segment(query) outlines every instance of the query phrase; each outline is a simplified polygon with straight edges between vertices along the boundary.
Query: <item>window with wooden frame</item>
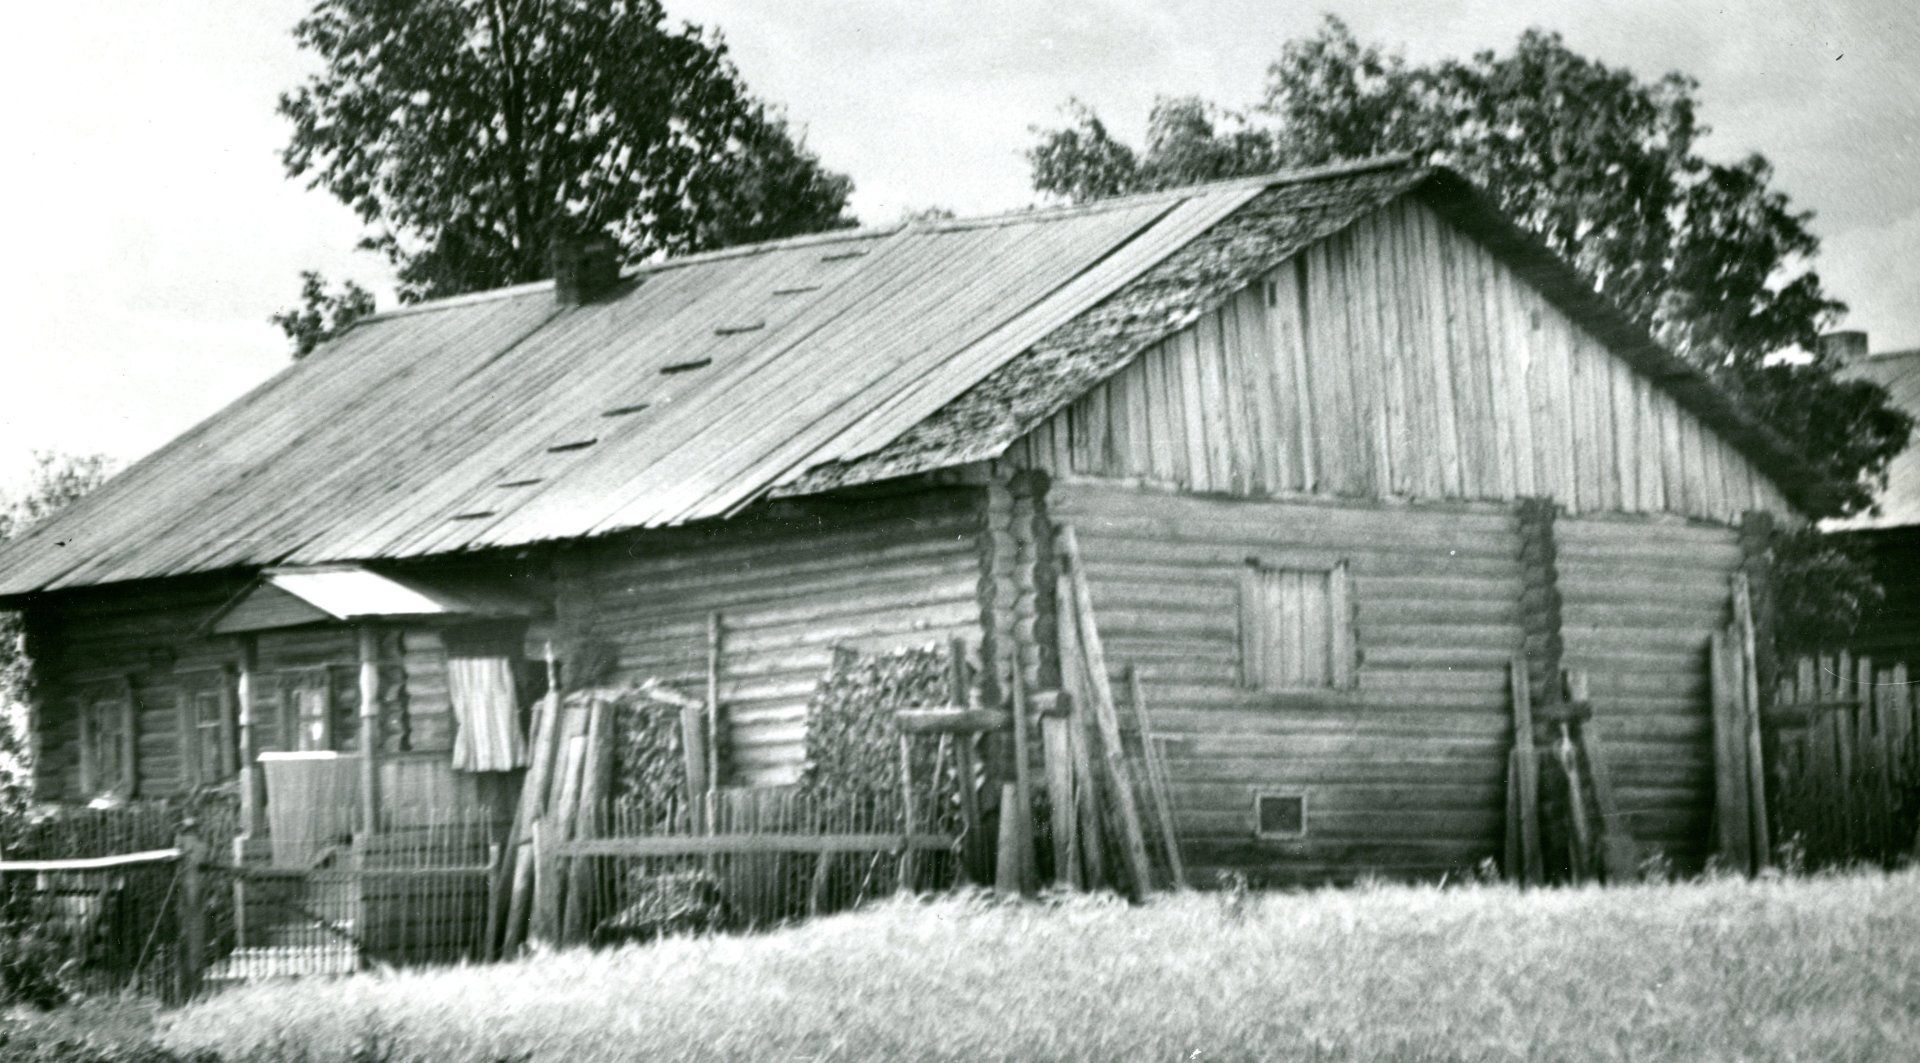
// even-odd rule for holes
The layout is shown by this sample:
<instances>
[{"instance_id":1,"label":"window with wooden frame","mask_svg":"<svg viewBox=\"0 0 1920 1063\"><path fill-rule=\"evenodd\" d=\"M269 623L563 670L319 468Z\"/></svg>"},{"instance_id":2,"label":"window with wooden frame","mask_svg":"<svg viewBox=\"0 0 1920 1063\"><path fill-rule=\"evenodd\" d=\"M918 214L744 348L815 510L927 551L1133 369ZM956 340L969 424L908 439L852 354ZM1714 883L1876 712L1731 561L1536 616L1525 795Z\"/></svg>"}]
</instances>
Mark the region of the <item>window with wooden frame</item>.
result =
<instances>
[{"instance_id":1,"label":"window with wooden frame","mask_svg":"<svg viewBox=\"0 0 1920 1063\"><path fill-rule=\"evenodd\" d=\"M217 784L231 777L237 769L236 707L232 676L224 669L186 673L181 676L182 684L177 696L178 723L184 787L189 788Z\"/></svg>"},{"instance_id":2,"label":"window with wooden frame","mask_svg":"<svg viewBox=\"0 0 1920 1063\"><path fill-rule=\"evenodd\" d=\"M292 748L297 751L327 751L335 749L334 704L333 687L330 668L321 667L302 670L291 675L287 684L293 743Z\"/></svg>"},{"instance_id":3,"label":"window with wooden frame","mask_svg":"<svg viewBox=\"0 0 1920 1063\"><path fill-rule=\"evenodd\" d=\"M1357 682L1348 567L1344 560L1322 567L1280 566L1249 558L1239 589L1241 681L1246 689L1269 692L1351 689Z\"/></svg>"},{"instance_id":4,"label":"window with wooden frame","mask_svg":"<svg viewBox=\"0 0 1920 1063\"><path fill-rule=\"evenodd\" d=\"M288 689L279 674L256 670L250 677L250 693L252 704L252 744L255 752L283 752L295 749L288 705Z\"/></svg>"},{"instance_id":5,"label":"window with wooden frame","mask_svg":"<svg viewBox=\"0 0 1920 1063\"><path fill-rule=\"evenodd\" d=\"M100 685L82 692L78 700L78 780L82 798L106 796L132 797L136 788L136 752L138 739L133 691L130 683L119 682Z\"/></svg>"}]
</instances>

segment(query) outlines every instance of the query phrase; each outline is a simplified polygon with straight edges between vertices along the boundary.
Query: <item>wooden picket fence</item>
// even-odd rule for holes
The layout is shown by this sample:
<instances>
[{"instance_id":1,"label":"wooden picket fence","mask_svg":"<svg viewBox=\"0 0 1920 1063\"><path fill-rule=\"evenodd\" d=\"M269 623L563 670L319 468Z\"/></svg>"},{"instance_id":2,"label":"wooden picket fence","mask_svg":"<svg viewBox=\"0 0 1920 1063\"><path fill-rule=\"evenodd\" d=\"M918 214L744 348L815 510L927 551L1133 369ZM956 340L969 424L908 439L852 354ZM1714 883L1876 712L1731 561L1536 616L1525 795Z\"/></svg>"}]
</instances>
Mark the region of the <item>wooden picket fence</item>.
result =
<instances>
[{"instance_id":1,"label":"wooden picket fence","mask_svg":"<svg viewBox=\"0 0 1920 1063\"><path fill-rule=\"evenodd\" d=\"M1813 868L1863 862L1889 866L1914 855L1920 821L1920 703L1905 663L1881 668L1870 658L1842 654L1801 657L1782 675L1766 720L1772 741L1774 835L1794 856Z\"/></svg>"}]
</instances>

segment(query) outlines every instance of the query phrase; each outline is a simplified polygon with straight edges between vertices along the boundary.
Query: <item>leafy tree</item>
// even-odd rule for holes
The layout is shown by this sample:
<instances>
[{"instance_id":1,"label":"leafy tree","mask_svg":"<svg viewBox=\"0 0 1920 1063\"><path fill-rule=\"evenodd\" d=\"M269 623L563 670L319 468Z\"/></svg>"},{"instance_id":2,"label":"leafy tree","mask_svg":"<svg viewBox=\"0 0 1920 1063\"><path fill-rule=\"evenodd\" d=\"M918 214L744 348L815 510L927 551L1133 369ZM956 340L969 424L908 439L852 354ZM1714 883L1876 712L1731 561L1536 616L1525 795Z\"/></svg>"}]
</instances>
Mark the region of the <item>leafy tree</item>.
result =
<instances>
[{"instance_id":1,"label":"leafy tree","mask_svg":"<svg viewBox=\"0 0 1920 1063\"><path fill-rule=\"evenodd\" d=\"M303 177L351 206L370 229L362 246L383 252L396 268L404 302L496 287L546 277L551 233L559 226L612 234L630 258L694 251L847 225L848 178L824 169L775 110L747 94L720 38L689 24L670 28L657 0L320 0L293 31L298 44L320 60L320 70L280 99L280 111L294 126L282 159L289 175Z\"/></svg>"},{"instance_id":2,"label":"leafy tree","mask_svg":"<svg viewBox=\"0 0 1920 1063\"><path fill-rule=\"evenodd\" d=\"M282 329L294 346L294 359L302 359L321 344L339 334L357 320L374 312L375 302L373 294L349 279L336 290L328 291L322 274L309 270L302 272L301 307L275 313L270 321Z\"/></svg>"},{"instance_id":3,"label":"leafy tree","mask_svg":"<svg viewBox=\"0 0 1920 1063\"><path fill-rule=\"evenodd\" d=\"M1809 217L1771 185L1771 168L1757 153L1731 163L1714 163L1698 155L1697 82L1676 72L1650 82L1575 53L1555 34L1529 29L1510 51L1418 66L1357 40L1343 23L1330 16L1315 35L1285 43L1261 101L1246 111L1227 111L1191 97L1158 100L1142 152L1116 139L1092 110L1073 102L1066 127L1040 131L1029 153L1036 189L1076 201L1339 159L1398 152L1454 167L1489 191L1505 212L1578 267L1611 300L1746 401L1840 489L1829 514L1867 509L1892 457L1905 447L1913 422L1873 383L1839 381L1827 358L1785 362L1776 355L1794 346L1814 353L1816 335L1845 308L1827 293L1809 263L1818 248Z\"/></svg>"},{"instance_id":4,"label":"leafy tree","mask_svg":"<svg viewBox=\"0 0 1920 1063\"><path fill-rule=\"evenodd\" d=\"M72 456L37 451L27 487L15 496L0 495L0 542L12 538L34 523L92 490L110 475L114 464L103 455ZM0 731L0 818L17 811L27 799L27 747L25 740L28 664L22 643L24 633L15 614L0 611L0 710L5 716Z\"/></svg>"}]
</instances>

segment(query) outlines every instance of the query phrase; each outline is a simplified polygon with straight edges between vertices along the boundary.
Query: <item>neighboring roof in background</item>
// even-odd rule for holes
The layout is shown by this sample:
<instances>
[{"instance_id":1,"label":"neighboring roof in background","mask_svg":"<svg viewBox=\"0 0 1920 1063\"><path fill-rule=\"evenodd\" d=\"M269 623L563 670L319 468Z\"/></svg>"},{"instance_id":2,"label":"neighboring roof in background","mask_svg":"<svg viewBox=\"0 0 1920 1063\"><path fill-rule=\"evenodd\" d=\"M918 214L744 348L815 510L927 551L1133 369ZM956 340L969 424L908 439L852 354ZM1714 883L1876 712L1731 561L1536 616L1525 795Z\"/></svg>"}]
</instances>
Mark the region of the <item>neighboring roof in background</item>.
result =
<instances>
[{"instance_id":1,"label":"neighboring roof in background","mask_svg":"<svg viewBox=\"0 0 1920 1063\"><path fill-rule=\"evenodd\" d=\"M1822 528L1832 531L1882 530L1920 524L1920 450L1910 446L1889 464L1887 488L1879 495L1879 513L1823 522ZM1849 365L1845 371L1849 375L1874 381L1886 388L1894 406L1920 418L1920 348L1871 355Z\"/></svg>"},{"instance_id":2,"label":"neighboring roof in background","mask_svg":"<svg viewBox=\"0 0 1920 1063\"><path fill-rule=\"evenodd\" d=\"M0 551L0 596L234 568L406 558L583 537L723 516L770 494L799 494L968 463L999 454L1027 429L1295 252L1403 195L1417 194L1515 266L1549 298L1751 457L1793 498L1821 487L1797 458L1686 363L1663 349L1456 174L1389 159L1297 171L1053 210L832 233L667 261L629 271L624 287L600 302L562 308L547 282L400 309L369 318Z\"/></svg>"}]
</instances>

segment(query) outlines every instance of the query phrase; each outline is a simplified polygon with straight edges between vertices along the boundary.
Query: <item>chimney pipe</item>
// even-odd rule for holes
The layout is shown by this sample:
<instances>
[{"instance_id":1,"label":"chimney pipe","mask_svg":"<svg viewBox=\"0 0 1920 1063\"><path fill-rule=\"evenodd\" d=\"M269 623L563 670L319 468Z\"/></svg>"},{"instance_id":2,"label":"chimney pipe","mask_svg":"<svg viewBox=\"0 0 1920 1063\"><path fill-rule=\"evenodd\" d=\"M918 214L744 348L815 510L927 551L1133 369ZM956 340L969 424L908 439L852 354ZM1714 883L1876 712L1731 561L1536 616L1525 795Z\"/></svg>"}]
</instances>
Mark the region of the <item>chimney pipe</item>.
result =
<instances>
[{"instance_id":1,"label":"chimney pipe","mask_svg":"<svg viewBox=\"0 0 1920 1063\"><path fill-rule=\"evenodd\" d=\"M562 226L555 229L551 247L551 258L556 300L560 305L576 306L595 301L608 294L620 280L620 254L618 244L604 233L579 233Z\"/></svg>"},{"instance_id":2,"label":"chimney pipe","mask_svg":"<svg viewBox=\"0 0 1920 1063\"><path fill-rule=\"evenodd\" d=\"M1868 356L1868 335L1865 331L1846 330L1830 332L1820 335L1817 340L1818 354L1844 365L1865 360Z\"/></svg>"}]
</instances>

